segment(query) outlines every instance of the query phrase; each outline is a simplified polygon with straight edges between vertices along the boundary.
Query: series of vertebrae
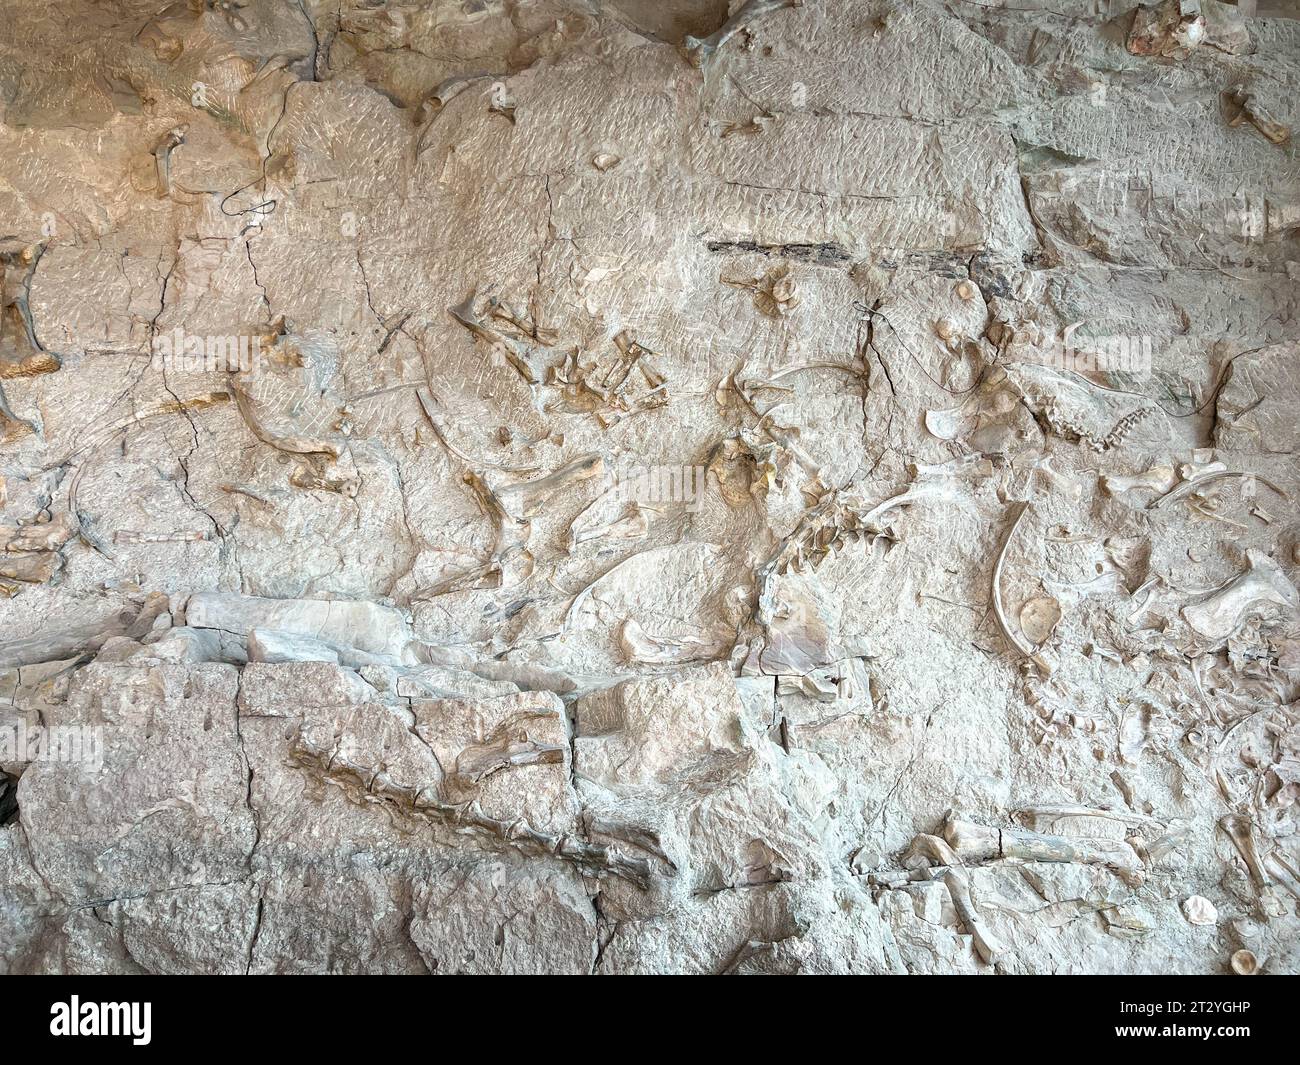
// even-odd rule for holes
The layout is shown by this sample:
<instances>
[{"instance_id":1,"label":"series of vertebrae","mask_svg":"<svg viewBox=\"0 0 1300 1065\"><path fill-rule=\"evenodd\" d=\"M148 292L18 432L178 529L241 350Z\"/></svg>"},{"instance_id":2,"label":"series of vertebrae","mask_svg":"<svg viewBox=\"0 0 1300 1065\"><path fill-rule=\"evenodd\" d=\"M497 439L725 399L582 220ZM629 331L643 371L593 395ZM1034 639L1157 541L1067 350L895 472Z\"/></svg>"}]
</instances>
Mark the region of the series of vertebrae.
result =
<instances>
[{"instance_id":1,"label":"series of vertebrae","mask_svg":"<svg viewBox=\"0 0 1300 1065\"><path fill-rule=\"evenodd\" d=\"M1120 446L1142 421L1157 412L1154 406L1139 407L1120 418L1105 435L1098 436L1095 430L1065 415L1057 401L1051 400L1047 407L1046 416L1051 425L1066 438L1077 438L1093 451L1099 453Z\"/></svg>"},{"instance_id":2,"label":"series of vertebrae","mask_svg":"<svg viewBox=\"0 0 1300 1065\"><path fill-rule=\"evenodd\" d=\"M339 753L337 748L315 744L299 733L291 743L291 755L300 766L323 772L327 778L359 791L358 801L380 801L390 804L408 815L430 822L435 820L457 831L480 832L533 856L551 856L625 879L645 889L655 874L672 876L674 870L656 870L649 859L627 857L606 845L587 841L569 834L552 834L538 831L521 818L510 820L495 818L484 812L477 800L455 803L446 801L436 784L407 785L396 781L382 768L362 765Z\"/></svg>"}]
</instances>

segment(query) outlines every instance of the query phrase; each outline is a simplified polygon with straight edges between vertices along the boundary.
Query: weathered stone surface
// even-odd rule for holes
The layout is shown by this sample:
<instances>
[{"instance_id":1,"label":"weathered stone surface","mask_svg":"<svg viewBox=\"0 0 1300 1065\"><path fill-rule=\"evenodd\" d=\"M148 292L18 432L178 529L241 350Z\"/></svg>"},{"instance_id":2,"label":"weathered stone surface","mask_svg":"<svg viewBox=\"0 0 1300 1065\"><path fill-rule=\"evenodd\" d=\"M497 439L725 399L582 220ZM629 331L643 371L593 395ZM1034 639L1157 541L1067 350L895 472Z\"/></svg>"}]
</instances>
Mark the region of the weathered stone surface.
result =
<instances>
[{"instance_id":1,"label":"weathered stone surface","mask_svg":"<svg viewBox=\"0 0 1300 1065\"><path fill-rule=\"evenodd\" d=\"M0 968L9 973L1191 973L1300 971L1300 828L1298 442L1300 21L1287 0L963 3L934 0L334 2L207 4L0 0Z\"/></svg>"}]
</instances>

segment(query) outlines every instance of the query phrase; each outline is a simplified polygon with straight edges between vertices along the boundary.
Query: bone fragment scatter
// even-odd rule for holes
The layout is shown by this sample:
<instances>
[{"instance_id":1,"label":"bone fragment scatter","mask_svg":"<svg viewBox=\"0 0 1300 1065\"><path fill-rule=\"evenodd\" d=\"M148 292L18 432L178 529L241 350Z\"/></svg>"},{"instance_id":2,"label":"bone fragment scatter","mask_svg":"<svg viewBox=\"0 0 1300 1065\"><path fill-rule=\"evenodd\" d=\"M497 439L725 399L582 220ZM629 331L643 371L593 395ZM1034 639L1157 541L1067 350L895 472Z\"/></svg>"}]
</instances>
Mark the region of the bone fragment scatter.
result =
<instances>
[{"instance_id":1,"label":"bone fragment scatter","mask_svg":"<svg viewBox=\"0 0 1300 1065\"><path fill-rule=\"evenodd\" d=\"M0 0L0 971L15 973L1128 973L1279 974L1300 972L1300 425L1300 11L1288 0L1019 0L335 0L192 2Z\"/></svg>"}]
</instances>

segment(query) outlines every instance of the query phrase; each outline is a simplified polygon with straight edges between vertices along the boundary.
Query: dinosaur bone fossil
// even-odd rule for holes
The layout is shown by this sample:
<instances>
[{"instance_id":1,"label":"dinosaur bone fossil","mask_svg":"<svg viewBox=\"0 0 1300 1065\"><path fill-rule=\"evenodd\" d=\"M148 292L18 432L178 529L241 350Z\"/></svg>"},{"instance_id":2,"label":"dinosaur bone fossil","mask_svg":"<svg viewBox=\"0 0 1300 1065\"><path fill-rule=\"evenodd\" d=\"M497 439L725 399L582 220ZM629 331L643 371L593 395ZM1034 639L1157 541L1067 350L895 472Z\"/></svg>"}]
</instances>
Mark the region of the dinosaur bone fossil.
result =
<instances>
[{"instance_id":1,"label":"dinosaur bone fossil","mask_svg":"<svg viewBox=\"0 0 1300 1065\"><path fill-rule=\"evenodd\" d=\"M802 0L748 0L743 6L724 22L722 26L710 36L702 38L687 35L684 45L688 58L696 66L704 66L717 50L735 35L748 27L751 23L765 15L782 8L800 6Z\"/></svg>"},{"instance_id":2,"label":"dinosaur bone fossil","mask_svg":"<svg viewBox=\"0 0 1300 1065\"><path fill-rule=\"evenodd\" d=\"M1213 641L1223 641L1237 631L1251 616L1281 613L1293 617L1300 611L1300 594L1274 560L1256 549L1247 549L1247 569L1221 587L1182 607L1181 614L1191 628L1200 636Z\"/></svg>"},{"instance_id":3,"label":"dinosaur bone fossil","mask_svg":"<svg viewBox=\"0 0 1300 1065\"><path fill-rule=\"evenodd\" d=\"M312 743L299 731L292 742L291 753L301 765L323 773L327 778L351 785L360 801L384 801L418 820L444 824L454 829L479 833L530 854L554 857L623 878L642 888L647 887L654 873L649 859L627 857L607 845L588 842L572 835L549 834L538 831L522 819L508 820L491 817L483 811L476 800L453 802L442 798L437 784L407 785L396 782L382 767L363 766L342 755L334 747ZM673 876L670 869L662 875Z\"/></svg>"}]
</instances>

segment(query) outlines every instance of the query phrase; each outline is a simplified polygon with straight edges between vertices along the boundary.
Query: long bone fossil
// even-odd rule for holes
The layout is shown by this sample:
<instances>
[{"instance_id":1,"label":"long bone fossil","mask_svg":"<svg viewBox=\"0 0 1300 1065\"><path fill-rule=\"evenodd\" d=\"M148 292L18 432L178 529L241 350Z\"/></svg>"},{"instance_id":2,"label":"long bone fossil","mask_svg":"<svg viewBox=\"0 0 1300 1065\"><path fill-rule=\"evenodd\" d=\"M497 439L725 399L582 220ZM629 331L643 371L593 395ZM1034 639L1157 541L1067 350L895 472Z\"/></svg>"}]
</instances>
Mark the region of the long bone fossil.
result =
<instances>
[{"instance_id":1,"label":"long bone fossil","mask_svg":"<svg viewBox=\"0 0 1300 1065\"><path fill-rule=\"evenodd\" d=\"M1040 649L1031 645L1013 631L1007 618L1002 600L1002 574L1008 550L1021 521L1031 505L1026 500L1013 505L1013 517L1004 538L993 569L990 596L995 619L1005 640L1021 657L1036 666L1046 677L1052 670L1050 662L1040 653Z\"/></svg>"},{"instance_id":2,"label":"long bone fossil","mask_svg":"<svg viewBox=\"0 0 1300 1065\"><path fill-rule=\"evenodd\" d=\"M172 190L172 180L171 176L172 166L171 157L173 152L185 142L188 126L183 124L169 130L154 148L152 153L154 158L157 183L157 195L161 198L169 197Z\"/></svg>"},{"instance_id":3,"label":"long bone fossil","mask_svg":"<svg viewBox=\"0 0 1300 1065\"><path fill-rule=\"evenodd\" d=\"M57 371L62 366L59 358L45 348L37 337L34 320L30 307L30 288L38 265L46 246L39 243L11 251L0 251L0 374L0 379L27 377Z\"/></svg>"},{"instance_id":4,"label":"long bone fossil","mask_svg":"<svg viewBox=\"0 0 1300 1065\"><path fill-rule=\"evenodd\" d=\"M0 252L0 379L23 378L58 371L62 365L59 357L48 351L39 341L30 307L30 289L37 266L44 251L44 244L37 244ZM36 423L13 412L2 386L0 388L0 425L5 427L0 439L37 431Z\"/></svg>"},{"instance_id":5,"label":"long bone fossil","mask_svg":"<svg viewBox=\"0 0 1300 1065\"><path fill-rule=\"evenodd\" d=\"M1281 904L1276 895L1274 882L1266 870L1263 857L1260 852L1255 828L1249 817L1241 814L1231 814L1219 819L1218 826L1230 840L1244 863L1267 912L1281 909ZM1271 917L1277 913L1270 912Z\"/></svg>"},{"instance_id":6,"label":"long bone fossil","mask_svg":"<svg viewBox=\"0 0 1300 1065\"><path fill-rule=\"evenodd\" d=\"M572 485L604 474L604 461L600 455L586 455L573 460L548 475L494 489L477 473L471 470L465 472L462 479L470 489L483 512L494 524L495 538L491 556L482 564L417 592L416 598L430 598L456 591L492 587L510 587L529 577L533 570L533 558L527 547L531 531L531 521L550 497Z\"/></svg>"},{"instance_id":7,"label":"long bone fossil","mask_svg":"<svg viewBox=\"0 0 1300 1065\"><path fill-rule=\"evenodd\" d=\"M230 401L231 396L225 392L213 392L153 407L96 430L87 441L58 465L66 465L84 454L85 458L78 466L70 482L65 501L66 510L79 538L85 543L107 556L107 552L85 528L77 501L81 481L95 454L114 437L134 426L155 418L201 410Z\"/></svg>"},{"instance_id":8,"label":"long bone fossil","mask_svg":"<svg viewBox=\"0 0 1300 1065\"><path fill-rule=\"evenodd\" d=\"M1234 471L1216 470L1194 478L1175 487L1147 503L1147 509L1158 509L1183 499L1211 484L1226 479L1240 478L1252 480L1262 484L1284 499L1289 499L1287 493L1266 478L1252 474Z\"/></svg>"},{"instance_id":9,"label":"long bone fossil","mask_svg":"<svg viewBox=\"0 0 1300 1065\"><path fill-rule=\"evenodd\" d=\"M478 292L472 292L464 302L448 310L452 318L483 342L492 350L499 351L529 386L538 384L540 379L533 365L532 352L525 349L503 333L489 326L486 320L480 318L474 307ZM499 306L498 300L489 300L489 312Z\"/></svg>"}]
</instances>

